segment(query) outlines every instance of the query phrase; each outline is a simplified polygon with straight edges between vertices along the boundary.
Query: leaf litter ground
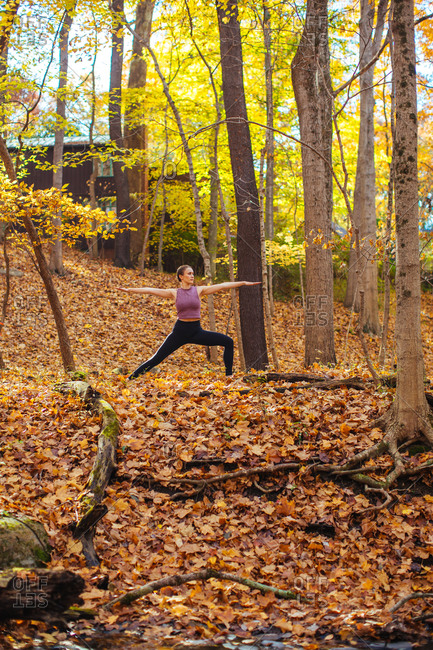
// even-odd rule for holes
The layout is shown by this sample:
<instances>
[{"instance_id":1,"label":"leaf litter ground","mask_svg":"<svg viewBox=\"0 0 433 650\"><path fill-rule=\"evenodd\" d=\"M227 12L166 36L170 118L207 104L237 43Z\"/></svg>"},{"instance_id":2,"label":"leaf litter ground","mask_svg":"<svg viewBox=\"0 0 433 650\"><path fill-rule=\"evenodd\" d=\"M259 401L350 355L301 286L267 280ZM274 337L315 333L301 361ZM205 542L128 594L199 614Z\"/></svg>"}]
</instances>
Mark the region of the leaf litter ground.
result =
<instances>
[{"instance_id":1,"label":"leaf litter ground","mask_svg":"<svg viewBox=\"0 0 433 650\"><path fill-rule=\"evenodd\" d=\"M54 326L39 279L27 259L13 258L13 266L25 272L23 278L13 278L10 311L3 331L2 350L7 366L0 379L1 464L0 507L10 513L32 515L45 524L54 548L51 567L77 571L86 579L85 606L95 609L100 629L143 634L147 639L188 638L221 642L230 634L245 637L273 634L311 649L336 638L354 643L362 637L425 634L429 629L412 619L429 610L426 601L410 601L393 620L388 609L411 591L433 591L432 477L418 475L410 485L398 485L389 508L365 512L383 497L368 494L350 480L326 480L314 472L311 459L338 464L383 436L371 423L392 403L393 391L373 388L324 390L297 388L280 394L275 383L243 383L239 371L234 381L224 378L222 367L208 364L202 348L184 347L160 366L159 371L126 383L124 375L152 354L172 328L174 308L169 301L152 297L129 297L116 290L120 286L173 286L173 276L146 271L144 278L71 251L67 256L68 276L56 279L78 363L92 384L114 407L122 422L117 472L106 493L108 512L99 525L94 544L102 562L98 569L86 569L79 543L72 540L71 525L78 520L78 502L94 460L100 423L76 397L59 394L54 386L63 379ZM298 601L281 600L237 584L218 580L167 587L125 607L103 612L101 605L121 593L165 576L189 573L210 567L299 593ZM274 326L282 372L303 372L303 336L300 314L294 303L276 303ZM335 304L336 342L339 364L335 369L316 367L308 370L329 377L368 376L351 316L340 304ZM215 477L228 471L257 468L285 462L299 462L300 470L212 483L198 494L186 486L174 486L173 479ZM44 623L15 622L3 627L4 648L33 637L61 641L67 633ZM233 333L227 294L215 296L218 330ZM423 310L427 375L431 372L433 347L429 345L432 298L425 296ZM85 637L96 624L83 621L74 628ZM377 340L368 341L373 355L377 355Z\"/></svg>"}]
</instances>

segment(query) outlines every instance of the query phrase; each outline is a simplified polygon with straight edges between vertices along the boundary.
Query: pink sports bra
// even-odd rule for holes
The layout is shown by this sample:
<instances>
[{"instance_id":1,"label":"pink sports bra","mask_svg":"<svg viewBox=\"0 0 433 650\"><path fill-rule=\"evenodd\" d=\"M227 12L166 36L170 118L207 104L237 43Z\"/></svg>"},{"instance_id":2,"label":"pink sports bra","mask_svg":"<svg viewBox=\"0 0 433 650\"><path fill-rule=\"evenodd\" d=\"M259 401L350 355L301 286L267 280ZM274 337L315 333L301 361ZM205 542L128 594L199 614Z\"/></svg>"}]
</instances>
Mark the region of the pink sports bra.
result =
<instances>
[{"instance_id":1,"label":"pink sports bra","mask_svg":"<svg viewBox=\"0 0 433 650\"><path fill-rule=\"evenodd\" d=\"M178 288L176 296L176 306L178 319L200 319L200 298L199 298L196 285L186 289Z\"/></svg>"}]
</instances>

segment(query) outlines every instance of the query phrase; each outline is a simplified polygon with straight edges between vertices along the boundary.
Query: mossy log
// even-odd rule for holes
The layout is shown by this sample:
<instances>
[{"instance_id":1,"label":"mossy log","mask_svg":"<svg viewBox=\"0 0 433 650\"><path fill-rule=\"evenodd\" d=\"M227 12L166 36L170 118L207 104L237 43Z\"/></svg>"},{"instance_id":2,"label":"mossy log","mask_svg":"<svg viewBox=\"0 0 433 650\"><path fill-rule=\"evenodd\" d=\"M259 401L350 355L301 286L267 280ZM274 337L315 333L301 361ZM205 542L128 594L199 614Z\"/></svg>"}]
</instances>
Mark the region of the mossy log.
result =
<instances>
[{"instance_id":1,"label":"mossy log","mask_svg":"<svg viewBox=\"0 0 433 650\"><path fill-rule=\"evenodd\" d=\"M82 577L69 571L63 570L31 569L12 569L0 572L0 619L30 619L52 621L61 618L62 613L74 604L83 604L80 597L85 585Z\"/></svg>"},{"instance_id":2,"label":"mossy log","mask_svg":"<svg viewBox=\"0 0 433 650\"><path fill-rule=\"evenodd\" d=\"M120 428L119 420L112 406L105 400L85 381L71 381L60 386L61 392L73 392L82 398L86 404L99 413L102 417L101 429L98 438L98 448L95 460L85 489L80 498L80 518L74 530L74 538L80 540L82 544L82 549L88 566L99 566L99 561L92 542L97 524L107 512L107 508L102 503L105 494L105 490L116 467L116 459L117 441Z\"/></svg>"}]
</instances>

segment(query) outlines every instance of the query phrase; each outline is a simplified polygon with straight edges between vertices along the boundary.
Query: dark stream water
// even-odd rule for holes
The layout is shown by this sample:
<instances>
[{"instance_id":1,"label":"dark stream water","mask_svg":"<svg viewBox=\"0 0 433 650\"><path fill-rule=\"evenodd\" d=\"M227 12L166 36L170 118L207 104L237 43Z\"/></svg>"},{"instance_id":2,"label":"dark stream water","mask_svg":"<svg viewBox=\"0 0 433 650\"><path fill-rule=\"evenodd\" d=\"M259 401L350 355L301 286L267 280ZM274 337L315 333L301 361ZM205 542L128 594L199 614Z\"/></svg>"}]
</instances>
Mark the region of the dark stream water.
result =
<instances>
[{"instance_id":1,"label":"dark stream water","mask_svg":"<svg viewBox=\"0 0 433 650\"><path fill-rule=\"evenodd\" d=\"M303 650L301 646L290 643L289 639L284 639L284 635L269 635L254 639L241 639L231 635L223 643L215 644L208 640L176 640L172 638L165 643L160 641L153 643L149 639L114 633L112 634L96 635L91 638L82 639L78 638L66 640L54 645L35 642L34 648L41 650ZM404 641L388 643L382 642L370 642L359 639L355 645L336 644L332 645L318 643L318 650L433 650L433 636L431 644L426 643L424 638L421 645Z\"/></svg>"}]
</instances>

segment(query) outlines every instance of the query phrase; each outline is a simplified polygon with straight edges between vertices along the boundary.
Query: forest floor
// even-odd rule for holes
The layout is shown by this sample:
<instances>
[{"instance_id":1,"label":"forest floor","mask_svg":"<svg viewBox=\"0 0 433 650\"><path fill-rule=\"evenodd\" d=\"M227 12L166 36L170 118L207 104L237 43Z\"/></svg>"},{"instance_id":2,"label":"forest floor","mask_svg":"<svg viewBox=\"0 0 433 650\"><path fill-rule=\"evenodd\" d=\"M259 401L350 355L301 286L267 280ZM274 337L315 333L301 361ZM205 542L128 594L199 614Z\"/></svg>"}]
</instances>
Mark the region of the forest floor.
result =
<instances>
[{"instance_id":1,"label":"forest floor","mask_svg":"<svg viewBox=\"0 0 433 650\"><path fill-rule=\"evenodd\" d=\"M68 568L85 578L84 604L97 612L96 620L70 624L84 641L96 629L142 636L156 644L168 639L206 639L217 644L232 634L240 638L272 638L312 650L337 641L355 644L362 638L423 638L430 628L414 619L428 611L428 600L411 601L391 616L390 607L411 591L433 591L433 484L431 474L422 474L392 491L393 503L380 510L367 510L384 499L347 479L327 480L308 466L311 457L336 464L381 438L382 432L371 424L393 401L393 391L366 382L366 390L301 388L277 392L284 383L243 382L243 374L235 372L236 383L225 378L222 365L211 366L201 348L184 347L152 373L128 383L124 376L155 351L174 323L174 307L170 301L154 297L131 297L117 290L119 286L175 286L174 276L147 271L144 278L70 250L66 255L67 277L56 279L77 361L91 383L115 409L122 423L117 472L107 490L108 512L98 526L94 544L102 564L96 569L86 568L79 542L72 540L71 524L77 521L77 500L84 487L94 460L100 423L76 397L59 393L55 385L64 380L55 330L43 287L29 259L14 254L10 263L24 275L13 278L9 310L0 344L8 368L0 375L0 508L15 514L25 513L43 522L54 546L50 568ZM189 573L209 567L299 593L298 600L283 600L236 583L214 579L165 588L124 607L103 611L101 605L126 591L162 577ZM338 363L333 369L316 366L308 371L327 377L369 377L349 311L335 303L335 334ZM275 332L281 372L304 372L302 319L296 300L275 305ZM32 647L36 636L45 647L68 637L68 632L42 622L14 621L0 626L0 647ZM168 485L172 478L201 478L283 462L300 462L300 470L214 482L196 496ZM433 348L431 344L432 296L423 296L423 327L427 378L433 375ZM233 333L228 294L215 295L218 331ZM378 340L367 340L374 360L378 356ZM388 373L393 367L392 324Z\"/></svg>"}]
</instances>

